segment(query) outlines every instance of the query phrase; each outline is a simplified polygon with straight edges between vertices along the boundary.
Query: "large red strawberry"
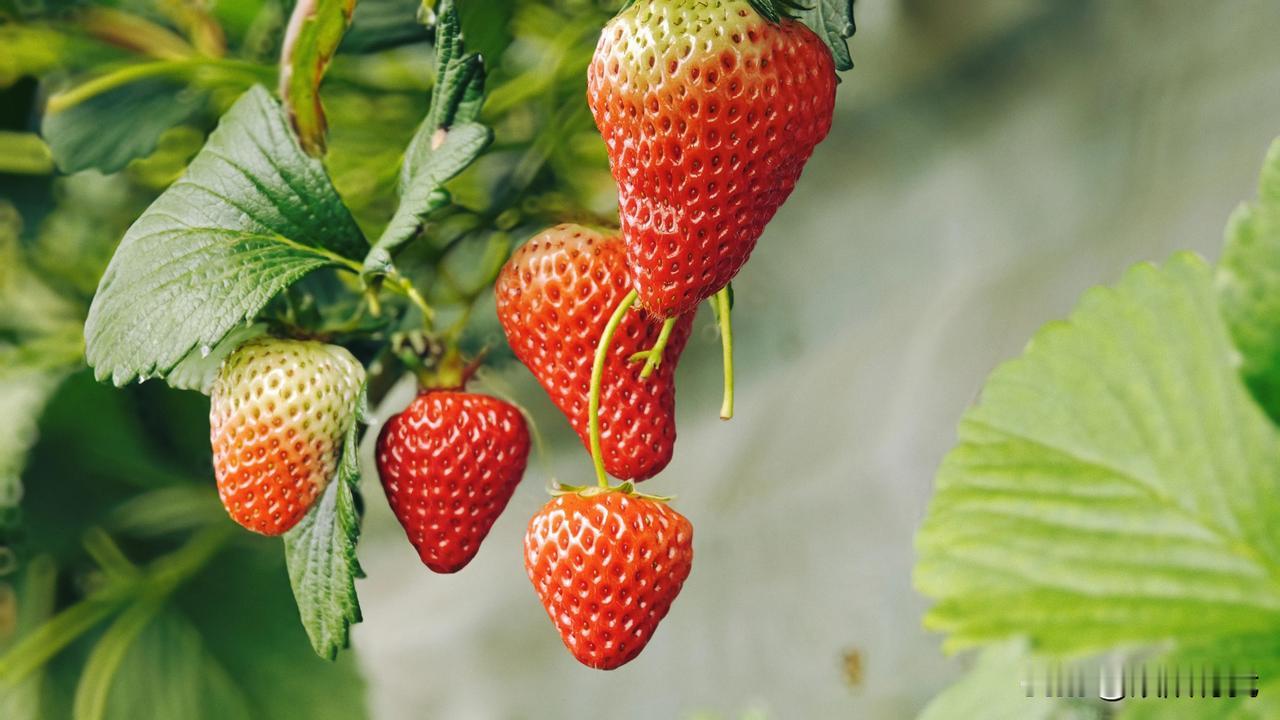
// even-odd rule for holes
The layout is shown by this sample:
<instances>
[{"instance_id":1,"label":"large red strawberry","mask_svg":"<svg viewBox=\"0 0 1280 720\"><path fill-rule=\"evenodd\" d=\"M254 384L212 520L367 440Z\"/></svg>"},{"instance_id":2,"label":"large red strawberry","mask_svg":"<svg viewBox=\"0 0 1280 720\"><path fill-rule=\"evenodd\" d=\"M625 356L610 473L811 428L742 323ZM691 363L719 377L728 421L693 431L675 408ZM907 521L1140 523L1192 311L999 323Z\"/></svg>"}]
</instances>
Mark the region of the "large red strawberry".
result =
<instances>
[{"instance_id":1,"label":"large red strawberry","mask_svg":"<svg viewBox=\"0 0 1280 720\"><path fill-rule=\"evenodd\" d=\"M214 466L219 494L230 516L246 528L267 535L281 535L300 521L334 475L344 436L355 419L356 405L364 379L364 369L344 348L317 342L263 338L241 345L224 360L211 392L210 424Z\"/></svg>"},{"instance_id":2,"label":"large red strawberry","mask_svg":"<svg viewBox=\"0 0 1280 720\"><path fill-rule=\"evenodd\" d=\"M594 350L610 317L631 287L622 241L576 225L559 225L539 234L515 252L502 271L495 285L498 316L515 355L531 370L589 449L588 399ZM671 459L676 435L674 371L691 329L692 314L676 322L657 371L647 379L640 379L641 364L628 362L631 355L650 348L658 338L662 323L639 310L627 312L611 345L602 377L601 408L601 435L604 466L612 476L640 481L658 473Z\"/></svg>"},{"instance_id":3,"label":"large red strawberry","mask_svg":"<svg viewBox=\"0 0 1280 720\"><path fill-rule=\"evenodd\" d=\"M406 410L387 421L377 442L377 464L381 481L392 508L424 564L437 573L451 573L460 570L474 558L482 542L509 501L525 469L531 440L522 414L510 404L489 396L457 390L430 390L419 394Z\"/></svg>"},{"instance_id":4,"label":"large red strawberry","mask_svg":"<svg viewBox=\"0 0 1280 720\"><path fill-rule=\"evenodd\" d=\"M614 669L636 657L646 645L680 591L692 568L692 524L662 501L613 489L601 492L594 488L581 494L558 495L532 518L525 539L525 564L535 590L569 650L581 663L596 669Z\"/></svg>"},{"instance_id":5,"label":"large red strawberry","mask_svg":"<svg viewBox=\"0 0 1280 720\"><path fill-rule=\"evenodd\" d=\"M837 78L831 53L818 36L796 20L767 21L745 0L637 0L605 26L588 71L588 102L606 143L614 178L618 183L621 226L641 305L662 318L684 314L726 285L746 261L764 227L791 192L813 150L830 130Z\"/></svg>"}]
</instances>

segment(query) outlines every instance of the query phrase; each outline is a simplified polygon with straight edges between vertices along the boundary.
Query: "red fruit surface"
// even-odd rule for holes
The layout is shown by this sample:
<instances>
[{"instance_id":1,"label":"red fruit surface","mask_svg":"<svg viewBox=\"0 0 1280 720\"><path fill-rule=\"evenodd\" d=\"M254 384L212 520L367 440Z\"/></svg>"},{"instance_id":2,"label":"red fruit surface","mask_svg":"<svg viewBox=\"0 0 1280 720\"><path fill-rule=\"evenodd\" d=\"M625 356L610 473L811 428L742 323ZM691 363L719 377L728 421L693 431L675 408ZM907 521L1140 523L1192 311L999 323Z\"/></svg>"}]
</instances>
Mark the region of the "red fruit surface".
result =
<instances>
[{"instance_id":1,"label":"red fruit surface","mask_svg":"<svg viewBox=\"0 0 1280 720\"><path fill-rule=\"evenodd\" d=\"M687 579L692 565L692 524L664 502L615 491L592 495L567 494L556 497L532 518L525 539L525 564L534 589L570 652L583 664L596 669L614 669L636 657L643 650Z\"/></svg>"},{"instance_id":2,"label":"red fruit surface","mask_svg":"<svg viewBox=\"0 0 1280 720\"><path fill-rule=\"evenodd\" d=\"M745 0L638 0L605 26L588 71L588 102L607 147L613 175L618 184L621 226L641 305L662 318L682 315L725 286L745 263L767 223L790 194L815 146L827 135L831 125L837 79L831 54L821 39L801 23L788 19L776 24L763 19Z\"/></svg>"},{"instance_id":3,"label":"red fruit surface","mask_svg":"<svg viewBox=\"0 0 1280 720\"><path fill-rule=\"evenodd\" d=\"M533 373L589 449L588 406L591 372L596 345L612 313L631 289L622 241L576 225L558 225L534 237L512 255L495 284L498 315L514 354ZM678 320L673 329L660 366L647 380L639 377L643 364L628 362L631 355L651 347L660 333L662 323L643 311L629 310L614 337L604 369L601 396L601 436L604 466L609 474L622 479L643 480L661 471L670 462L676 437L674 372L691 330L692 314Z\"/></svg>"},{"instance_id":4,"label":"red fruit surface","mask_svg":"<svg viewBox=\"0 0 1280 720\"><path fill-rule=\"evenodd\" d=\"M299 522L334 476L344 437L355 420L356 403L364 380L364 368L343 348L317 342L263 338L243 344L224 360L211 391L210 425L214 467L219 495L231 518L246 528L265 535L281 535Z\"/></svg>"},{"instance_id":5,"label":"red fruit surface","mask_svg":"<svg viewBox=\"0 0 1280 720\"><path fill-rule=\"evenodd\" d=\"M531 442L523 415L509 403L484 395L452 390L434 390L421 393L404 411L388 420L378 438L376 460L381 481L391 507L424 564L437 573L453 573L463 568L476 556L480 545L508 503L525 470Z\"/></svg>"}]
</instances>

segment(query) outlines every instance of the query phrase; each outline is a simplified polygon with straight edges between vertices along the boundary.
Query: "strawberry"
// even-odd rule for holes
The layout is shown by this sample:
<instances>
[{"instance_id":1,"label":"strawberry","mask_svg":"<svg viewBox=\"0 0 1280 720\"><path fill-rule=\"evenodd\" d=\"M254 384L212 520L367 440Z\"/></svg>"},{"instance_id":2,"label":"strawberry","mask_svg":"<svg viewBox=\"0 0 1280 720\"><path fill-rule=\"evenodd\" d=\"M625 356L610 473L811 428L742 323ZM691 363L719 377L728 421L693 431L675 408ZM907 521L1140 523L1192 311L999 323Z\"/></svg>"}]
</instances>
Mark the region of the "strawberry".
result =
<instances>
[{"instance_id":1,"label":"strawberry","mask_svg":"<svg viewBox=\"0 0 1280 720\"><path fill-rule=\"evenodd\" d=\"M501 272L495 286L498 315L515 356L531 370L589 449L589 389L594 351L610 316L631 288L622 241L576 225L559 225L539 234L515 252ZM676 440L674 370L691 330L692 314L680 319L674 326L657 372L648 379L640 379L640 365L628 362L629 357L654 345L663 324L643 312L633 311L625 316L610 348L603 376L601 399L601 435L604 466L609 473L621 479L643 480L656 474L670 462Z\"/></svg>"},{"instance_id":2,"label":"strawberry","mask_svg":"<svg viewBox=\"0 0 1280 720\"><path fill-rule=\"evenodd\" d=\"M355 418L356 405L364 380L364 369L345 348L317 342L263 338L244 343L223 361L211 392L210 424L214 466L219 495L231 518L250 530L266 535L281 535L298 523L334 476L343 440Z\"/></svg>"},{"instance_id":3,"label":"strawberry","mask_svg":"<svg viewBox=\"0 0 1280 720\"><path fill-rule=\"evenodd\" d=\"M602 492L594 489L555 497L532 518L525 539L525 564L534 589L570 652L582 663L594 669L615 669L636 657L642 651L680 591L692 568L692 524L663 501L615 489Z\"/></svg>"},{"instance_id":4,"label":"strawberry","mask_svg":"<svg viewBox=\"0 0 1280 720\"><path fill-rule=\"evenodd\" d=\"M489 396L456 390L430 390L419 394L406 410L387 421L377 442L377 468L390 505L424 564L437 573L454 573L474 559L482 542L509 501L525 469L531 440L522 414L510 404Z\"/></svg>"},{"instance_id":5,"label":"strawberry","mask_svg":"<svg viewBox=\"0 0 1280 720\"><path fill-rule=\"evenodd\" d=\"M613 175L618 184L621 228L641 305L661 318L680 316L725 286L747 260L765 226L791 192L813 150L830 130L837 79L831 53L818 36L796 20L767 21L745 0L637 0L606 25L588 70L588 102L606 144Z\"/></svg>"}]
</instances>

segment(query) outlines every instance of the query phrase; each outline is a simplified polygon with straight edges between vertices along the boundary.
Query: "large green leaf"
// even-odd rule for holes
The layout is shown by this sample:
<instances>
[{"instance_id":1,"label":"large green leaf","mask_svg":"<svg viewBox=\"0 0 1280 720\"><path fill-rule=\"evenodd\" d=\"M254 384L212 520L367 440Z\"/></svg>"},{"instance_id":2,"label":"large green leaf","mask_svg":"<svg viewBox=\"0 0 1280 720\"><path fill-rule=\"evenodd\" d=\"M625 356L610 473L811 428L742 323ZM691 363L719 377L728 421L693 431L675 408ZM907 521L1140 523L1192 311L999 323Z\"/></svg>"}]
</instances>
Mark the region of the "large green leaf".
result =
<instances>
[{"instance_id":1,"label":"large green leaf","mask_svg":"<svg viewBox=\"0 0 1280 720\"><path fill-rule=\"evenodd\" d=\"M949 633L952 649L1025 633L1039 649L1062 651L1108 648L1121 643L1273 631L1280 626L1280 438L1234 372L1234 352L1214 294L1210 267L1196 256L1180 255L1163 267L1136 265L1115 289L1099 288L1087 293L1069 320L1043 328L1022 356L994 371L977 406L967 412L960 426L960 443L944 460L928 515L918 536L917 587L938 602L925 619L929 627Z\"/></svg>"},{"instance_id":2,"label":"large green leaf","mask_svg":"<svg viewBox=\"0 0 1280 720\"><path fill-rule=\"evenodd\" d=\"M356 265L346 258L362 258L368 246L319 163L302 152L277 103L258 85L238 99L191 165L186 176L168 189L130 228L105 273L86 322L87 356L99 379L110 377L118 386L135 378L163 376L191 352L210 352L231 329L253 318L275 294L307 273L325 266Z\"/></svg>"},{"instance_id":3,"label":"large green leaf","mask_svg":"<svg viewBox=\"0 0 1280 720\"><path fill-rule=\"evenodd\" d=\"M330 482L320 499L302 521L284 536L290 580L303 624L317 654L332 661L349 643L349 627L362 619L354 581L363 575L356 553L361 521L360 511L355 496L358 491L360 463L358 457L359 422L354 422L348 431L336 477ZM365 400L362 392L358 420L363 421Z\"/></svg>"},{"instance_id":4,"label":"large green leaf","mask_svg":"<svg viewBox=\"0 0 1280 720\"><path fill-rule=\"evenodd\" d=\"M110 174L122 169L132 160L150 155L156 148L161 135L202 108L206 100L205 93L166 79L144 79L103 92L63 109L50 109L43 118L41 132L48 143L58 168L67 174L91 168Z\"/></svg>"},{"instance_id":5,"label":"large green leaf","mask_svg":"<svg viewBox=\"0 0 1280 720\"><path fill-rule=\"evenodd\" d=\"M1280 420L1280 139L1272 144L1263 168L1257 203L1241 205L1232 216L1226 232L1226 243L1217 276L1220 303L1229 328L1242 357L1241 371L1254 394L1274 419Z\"/></svg>"}]
</instances>

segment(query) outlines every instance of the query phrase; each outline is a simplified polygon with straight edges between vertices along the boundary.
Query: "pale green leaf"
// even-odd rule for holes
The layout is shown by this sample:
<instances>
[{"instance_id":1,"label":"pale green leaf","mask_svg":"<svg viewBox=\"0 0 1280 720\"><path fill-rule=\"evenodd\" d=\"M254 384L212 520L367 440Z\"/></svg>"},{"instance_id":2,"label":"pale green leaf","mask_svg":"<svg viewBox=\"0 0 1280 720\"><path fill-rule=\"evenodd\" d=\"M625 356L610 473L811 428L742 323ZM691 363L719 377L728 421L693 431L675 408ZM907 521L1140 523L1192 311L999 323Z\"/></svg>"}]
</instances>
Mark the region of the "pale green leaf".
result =
<instances>
[{"instance_id":1,"label":"pale green leaf","mask_svg":"<svg viewBox=\"0 0 1280 720\"><path fill-rule=\"evenodd\" d=\"M356 0L299 0L294 7L284 38L280 66L279 91L290 120L297 133L302 148L309 154L318 157L324 153L327 128L319 91L324 74L351 21Z\"/></svg>"},{"instance_id":2,"label":"pale green leaf","mask_svg":"<svg viewBox=\"0 0 1280 720\"><path fill-rule=\"evenodd\" d=\"M349 645L349 627L362 619L354 581L363 575L356 553L360 530L361 518L355 495L358 491L360 465L358 457L359 422L353 422L345 438L342 457L336 475L309 513L284 536L289 576L303 625L317 655L332 660ZM365 399L362 392L358 414L363 420Z\"/></svg>"},{"instance_id":3,"label":"pale green leaf","mask_svg":"<svg viewBox=\"0 0 1280 720\"><path fill-rule=\"evenodd\" d=\"M1023 682L1033 664L1025 642L1018 639L990 646L981 652L974 667L964 677L935 697L919 716L919 720L967 720L978 718L985 720L1046 720L1072 717L1070 706L1061 699L1043 697L1043 689L1032 688L1034 697L1027 697Z\"/></svg>"},{"instance_id":4,"label":"pale green leaf","mask_svg":"<svg viewBox=\"0 0 1280 720\"><path fill-rule=\"evenodd\" d=\"M150 155L156 148L163 133L186 120L206 103L205 93L168 79L144 79L97 94L66 108L47 112L43 117L41 133L49 145L58 168L67 174L91 168L110 173L121 170L132 160Z\"/></svg>"},{"instance_id":5,"label":"pale green leaf","mask_svg":"<svg viewBox=\"0 0 1280 720\"><path fill-rule=\"evenodd\" d=\"M23 570L15 586L0 581L0 593L13 592L12 600L16 613L16 621L12 639L0 638L0 654L6 653L21 639L47 620L53 611L56 591L56 568L48 556L40 556L29 562ZM16 683L0 682L0 718L7 720L42 720L45 716L42 706L42 693L45 682L44 671L37 670Z\"/></svg>"},{"instance_id":6,"label":"pale green leaf","mask_svg":"<svg viewBox=\"0 0 1280 720\"><path fill-rule=\"evenodd\" d=\"M1280 639L1274 632L1255 635L1230 637L1207 642L1193 643L1145 662L1145 666L1152 675L1162 670L1167 673L1200 674L1201 670L1212 673L1215 669L1224 674L1243 675L1256 672L1258 697L1249 697L1250 682L1243 679L1237 684L1237 697L1230 697L1228 682L1222 684L1223 697L1213 698L1211 689L1207 698L1200 698L1202 685L1197 685L1197 699L1188 699L1189 682L1179 681L1178 698L1132 698L1125 700L1118 716L1119 720L1269 720L1280 716Z\"/></svg>"},{"instance_id":7,"label":"pale green leaf","mask_svg":"<svg viewBox=\"0 0 1280 720\"><path fill-rule=\"evenodd\" d=\"M1226 243L1217 274L1217 284L1221 306L1235 343L1242 356L1241 371L1251 390L1273 418L1280 420L1280 139L1272 144L1264 164L1257 202L1243 205L1233 214L1226 231Z\"/></svg>"},{"instance_id":8,"label":"pale green leaf","mask_svg":"<svg viewBox=\"0 0 1280 720\"><path fill-rule=\"evenodd\" d=\"M853 36L856 29L853 12L853 0L804 0L800 9L795 10L791 13L822 38L831 51L838 71L850 70L853 64L846 40Z\"/></svg>"},{"instance_id":9,"label":"pale green leaf","mask_svg":"<svg viewBox=\"0 0 1280 720\"><path fill-rule=\"evenodd\" d=\"M127 647L111 680L102 717L108 720L135 720L140 708L145 708L149 717L208 720L252 717L246 697L227 672L207 651L200 633L177 610L167 609L154 616Z\"/></svg>"},{"instance_id":10,"label":"pale green leaf","mask_svg":"<svg viewBox=\"0 0 1280 720\"><path fill-rule=\"evenodd\" d=\"M87 357L99 380L109 377L119 386L133 379L165 375L193 350L216 347L230 330L253 319L274 295L307 273L325 266L356 266L346 258L363 257L368 247L349 213L336 194L319 161L304 155L286 124L279 106L260 85L253 87L234 104L191 165L186 176L169 188L130 228L105 273L86 322Z\"/></svg>"},{"instance_id":11,"label":"pale green leaf","mask_svg":"<svg viewBox=\"0 0 1280 720\"><path fill-rule=\"evenodd\" d=\"M928 626L951 634L948 647L957 648L1025 633L1039 650L1078 651L1178 638L1274 631L1280 624L1280 509L1275 500L1280 479L1280 439L1235 373L1231 343L1216 302L1210 267L1196 256L1180 255L1163 267L1136 265L1115 288L1098 288L1087 293L1068 321L1051 324L1036 335L1023 356L994 371L977 406L967 412L959 428L960 443L945 459L937 479L937 491L917 540L919 559L915 576L918 589L938 602L925 618Z\"/></svg>"}]
</instances>

